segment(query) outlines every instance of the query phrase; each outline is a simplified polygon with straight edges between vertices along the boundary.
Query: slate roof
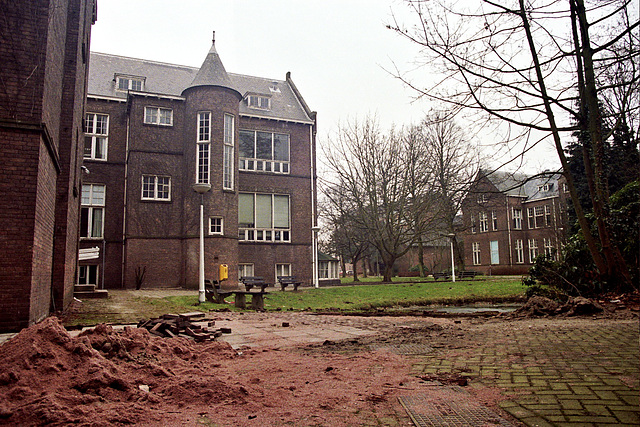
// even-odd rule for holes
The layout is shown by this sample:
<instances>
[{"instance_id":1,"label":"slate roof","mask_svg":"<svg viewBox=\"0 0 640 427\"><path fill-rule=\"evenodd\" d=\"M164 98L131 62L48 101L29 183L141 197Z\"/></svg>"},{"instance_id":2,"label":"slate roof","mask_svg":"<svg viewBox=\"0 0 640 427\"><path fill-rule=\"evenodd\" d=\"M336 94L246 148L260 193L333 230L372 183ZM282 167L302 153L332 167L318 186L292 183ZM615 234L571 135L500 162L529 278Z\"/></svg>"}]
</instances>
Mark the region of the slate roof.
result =
<instances>
[{"instance_id":1,"label":"slate roof","mask_svg":"<svg viewBox=\"0 0 640 427\"><path fill-rule=\"evenodd\" d=\"M240 103L239 110L240 115L312 124L314 123L302 98L298 96L290 80L279 80L228 73L229 82L225 81L224 76L215 70L199 68L101 53L92 52L90 57L88 91L88 96L126 99L127 93L123 91L116 91L115 76L120 75L144 78L144 93L162 96L182 97L183 91L189 87L205 84L220 86L228 84L246 98L246 94L260 94L271 98L271 110L262 110L249 108L245 99ZM214 59L210 50L202 66L210 65Z\"/></svg>"},{"instance_id":2,"label":"slate roof","mask_svg":"<svg viewBox=\"0 0 640 427\"><path fill-rule=\"evenodd\" d=\"M510 196L521 197L528 201L532 201L549 197L555 197L559 195L558 182L562 175L559 173L550 173L533 177L529 175L509 172L495 171L485 176L500 192ZM549 184L549 191L543 191L539 189L545 184Z\"/></svg>"}]
</instances>

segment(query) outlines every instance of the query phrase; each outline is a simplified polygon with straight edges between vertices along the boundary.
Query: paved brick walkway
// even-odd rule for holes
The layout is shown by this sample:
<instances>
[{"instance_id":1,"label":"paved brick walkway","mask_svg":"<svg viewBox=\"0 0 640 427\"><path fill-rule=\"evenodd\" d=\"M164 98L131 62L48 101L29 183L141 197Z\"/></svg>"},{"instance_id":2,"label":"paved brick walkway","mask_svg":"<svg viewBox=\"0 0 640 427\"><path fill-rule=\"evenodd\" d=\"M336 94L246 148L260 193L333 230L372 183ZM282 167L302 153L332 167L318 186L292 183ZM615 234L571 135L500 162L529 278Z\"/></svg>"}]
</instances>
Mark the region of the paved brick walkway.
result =
<instances>
[{"instance_id":1,"label":"paved brick walkway","mask_svg":"<svg viewBox=\"0 0 640 427\"><path fill-rule=\"evenodd\" d=\"M500 403L501 408L528 426L563 426L640 425L639 406L640 383L638 321L610 321L548 320L532 320L474 326L464 337L466 349L442 350L421 357L413 371L418 375L456 373L472 377L471 388L475 385L499 388L512 398Z\"/></svg>"}]
</instances>

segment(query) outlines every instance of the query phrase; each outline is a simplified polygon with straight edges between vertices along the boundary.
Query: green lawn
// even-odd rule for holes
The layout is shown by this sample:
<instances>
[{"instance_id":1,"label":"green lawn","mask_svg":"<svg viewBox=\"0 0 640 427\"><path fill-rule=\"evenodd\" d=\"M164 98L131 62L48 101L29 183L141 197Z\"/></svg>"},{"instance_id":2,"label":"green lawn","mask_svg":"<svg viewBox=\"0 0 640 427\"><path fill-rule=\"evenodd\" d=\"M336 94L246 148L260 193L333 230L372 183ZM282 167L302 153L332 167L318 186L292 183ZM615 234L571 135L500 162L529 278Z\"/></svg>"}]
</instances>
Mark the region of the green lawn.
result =
<instances>
[{"instance_id":1,"label":"green lawn","mask_svg":"<svg viewBox=\"0 0 640 427\"><path fill-rule=\"evenodd\" d=\"M434 281L406 283L374 284L325 288L304 288L296 292L271 291L265 300L265 310L329 310L333 309L344 310L364 310L380 307L409 306L418 305L468 303L479 301L502 301L515 299L524 295L525 288L520 279L511 278L499 280L483 280L451 282ZM195 302L195 297L190 296L168 297L175 304L187 306ZM203 310L225 308L234 308L229 305L212 304L207 302L199 307ZM233 301L231 296L228 301Z\"/></svg>"}]
</instances>

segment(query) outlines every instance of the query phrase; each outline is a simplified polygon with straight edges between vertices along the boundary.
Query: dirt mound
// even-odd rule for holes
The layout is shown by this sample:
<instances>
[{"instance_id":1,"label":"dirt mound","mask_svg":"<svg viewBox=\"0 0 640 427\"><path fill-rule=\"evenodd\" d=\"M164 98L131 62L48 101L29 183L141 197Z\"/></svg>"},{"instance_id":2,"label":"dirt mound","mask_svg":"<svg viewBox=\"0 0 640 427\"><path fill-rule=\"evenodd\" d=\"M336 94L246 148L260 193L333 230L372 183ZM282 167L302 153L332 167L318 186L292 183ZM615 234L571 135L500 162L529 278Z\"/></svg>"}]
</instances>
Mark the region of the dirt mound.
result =
<instances>
[{"instance_id":1,"label":"dirt mound","mask_svg":"<svg viewBox=\"0 0 640 427\"><path fill-rule=\"evenodd\" d=\"M556 315L565 316L593 315L602 313L605 314L610 314L601 304L596 301L587 298L581 297L570 298L567 302L563 304L545 297L539 296L534 296L527 301L525 305L521 307L511 315L517 317L556 316Z\"/></svg>"},{"instance_id":2,"label":"dirt mound","mask_svg":"<svg viewBox=\"0 0 640 427\"><path fill-rule=\"evenodd\" d=\"M175 404L186 401L204 402L213 397L242 399L244 394L239 387L220 381L201 381L190 377L189 372L194 376L201 370L197 365L216 366L211 362L234 357L235 353L226 343L206 343L195 349L194 344L184 338L162 339L152 337L146 330L129 328L116 332L111 326L101 325L72 339L57 318L49 318L39 324L24 330L0 348L0 424L15 425L63 425L73 423L83 425L106 425L135 423L148 416L147 404L159 399L146 392L150 388L156 389L156 396Z\"/></svg>"}]
</instances>

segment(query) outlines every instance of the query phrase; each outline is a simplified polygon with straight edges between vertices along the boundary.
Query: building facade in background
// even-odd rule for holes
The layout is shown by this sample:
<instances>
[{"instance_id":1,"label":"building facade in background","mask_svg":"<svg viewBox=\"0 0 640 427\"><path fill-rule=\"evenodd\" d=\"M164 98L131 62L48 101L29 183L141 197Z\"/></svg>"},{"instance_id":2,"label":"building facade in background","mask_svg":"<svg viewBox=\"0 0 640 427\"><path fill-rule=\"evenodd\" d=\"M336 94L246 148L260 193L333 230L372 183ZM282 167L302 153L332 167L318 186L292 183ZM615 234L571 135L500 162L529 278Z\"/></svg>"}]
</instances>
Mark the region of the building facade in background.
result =
<instances>
[{"instance_id":1,"label":"building facade in background","mask_svg":"<svg viewBox=\"0 0 640 427\"><path fill-rule=\"evenodd\" d=\"M229 271L228 285L235 286L240 276L260 276L273 283L279 275L294 275L307 284L317 281L317 254L315 250L316 216L315 151L316 115L308 107L288 74L285 81L227 73L216 50L215 40L201 67L196 68L92 52L85 122L84 165L88 170L81 189L80 242L81 252L94 254L80 261L78 283L106 288L161 287L196 287L198 282L200 204L203 204L205 228L205 277L216 280L219 264L227 264ZM203 194L194 191L194 184L210 185L211 189Z\"/></svg>"},{"instance_id":2,"label":"building facade in background","mask_svg":"<svg viewBox=\"0 0 640 427\"><path fill-rule=\"evenodd\" d=\"M43 0L17 1L1 0L2 17L0 24L0 156L3 165L0 169L0 315L0 331L17 330L43 320L52 311L65 309L73 299L78 244L77 227L80 199L84 107L91 27L97 17L94 0L60 0L55 2Z\"/></svg>"},{"instance_id":3,"label":"building facade in background","mask_svg":"<svg viewBox=\"0 0 640 427\"><path fill-rule=\"evenodd\" d=\"M557 173L543 173L533 177L524 175L504 172L487 172L481 169L462 206L464 229L464 238L465 268L488 274L525 274L538 255L556 256L566 237L567 205L568 193L562 175Z\"/></svg>"}]
</instances>

